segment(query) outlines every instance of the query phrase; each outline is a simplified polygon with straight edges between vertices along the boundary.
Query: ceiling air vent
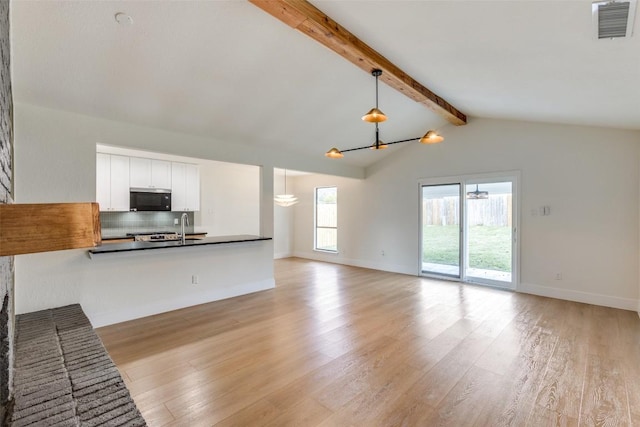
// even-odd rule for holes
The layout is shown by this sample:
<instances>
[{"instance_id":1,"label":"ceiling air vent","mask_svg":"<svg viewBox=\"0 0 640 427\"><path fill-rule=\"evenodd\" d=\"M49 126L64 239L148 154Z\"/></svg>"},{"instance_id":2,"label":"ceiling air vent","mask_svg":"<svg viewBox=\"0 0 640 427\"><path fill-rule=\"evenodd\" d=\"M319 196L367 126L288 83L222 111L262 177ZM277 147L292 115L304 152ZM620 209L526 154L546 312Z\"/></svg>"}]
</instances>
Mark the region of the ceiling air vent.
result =
<instances>
[{"instance_id":1,"label":"ceiling air vent","mask_svg":"<svg viewBox=\"0 0 640 427\"><path fill-rule=\"evenodd\" d=\"M630 37L632 33L636 2L632 0L630 1L602 1L592 3L592 11L594 24L596 32L597 39L610 39L622 37Z\"/></svg>"}]
</instances>

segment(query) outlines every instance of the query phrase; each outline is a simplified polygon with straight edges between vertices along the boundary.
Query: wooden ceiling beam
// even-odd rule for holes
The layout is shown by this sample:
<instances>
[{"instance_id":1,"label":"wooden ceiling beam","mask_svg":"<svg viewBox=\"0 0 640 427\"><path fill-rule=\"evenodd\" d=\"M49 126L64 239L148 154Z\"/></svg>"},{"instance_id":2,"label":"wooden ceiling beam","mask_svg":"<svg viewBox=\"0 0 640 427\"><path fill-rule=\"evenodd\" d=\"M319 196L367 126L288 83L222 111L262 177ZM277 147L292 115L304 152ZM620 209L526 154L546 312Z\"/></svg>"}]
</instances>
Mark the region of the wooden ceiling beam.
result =
<instances>
[{"instance_id":1,"label":"wooden ceiling beam","mask_svg":"<svg viewBox=\"0 0 640 427\"><path fill-rule=\"evenodd\" d=\"M379 79L415 101L420 103L437 113L454 125L465 125L467 121L466 115L458 110L444 99L425 87L379 53L358 38L306 0L248 0L253 4L290 26L309 36L369 73L374 69L380 69L384 72Z\"/></svg>"}]
</instances>

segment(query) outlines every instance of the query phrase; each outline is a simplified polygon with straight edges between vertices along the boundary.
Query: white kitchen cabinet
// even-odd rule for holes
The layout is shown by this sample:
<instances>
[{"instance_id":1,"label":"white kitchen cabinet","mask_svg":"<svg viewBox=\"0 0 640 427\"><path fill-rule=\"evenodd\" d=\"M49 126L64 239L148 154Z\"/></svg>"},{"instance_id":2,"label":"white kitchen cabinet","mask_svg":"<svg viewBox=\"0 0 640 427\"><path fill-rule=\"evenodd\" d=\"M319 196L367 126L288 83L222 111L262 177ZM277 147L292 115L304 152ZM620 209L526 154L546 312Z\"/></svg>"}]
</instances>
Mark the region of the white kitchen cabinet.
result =
<instances>
[{"instance_id":1,"label":"white kitchen cabinet","mask_svg":"<svg viewBox=\"0 0 640 427\"><path fill-rule=\"evenodd\" d=\"M171 162L167 161L142 158L134 157L130 157L130 187L135 188L152 188L167 189L171 188L172 182L172 173Z\"/></svg>"},{"instance_id":2,"label":"white kitchen cabinet","mask_svg":"<svg viewBox=\"0 0 640 427\"><path fill-rule=\"evenodd\" d=\"M134 157L130 157L130 187L137 188L149 188L151 185L151 159L140 158Z\"/></svg>"},{"instance_id":3,"label":"white kitchen cabinet","mask_svg":"<svg viewBox=\"0 0 640 427\"><path fill-rule=\"evenodd\" d=\"M172 183L171 187L172 193L172 211L198 211L200 207L200 188L199 169L197 165L173 162L172 165Z\"/></svg>"},{"instance_id":4,"label":"white kitchen cabinet","mask_svg":"<svg viewBox=\"0 0 640 427\"><path fill-rule=\"evenodd\" d=\"M187 164L186 167L186 205L188 210L195 211L200 211L200 181L199 168L197 165Z\"/></svg>"},{"instance_id":5,"label":"white kitchen cabinet","mask_svg":"<svg viewBox=\"0 0 640 427\"><path fill-rule=\"evenodd\" d=\"M171 162L167 161L157 160L152 160L151 165L151 184L153 188L171 189L172 180L172 173Z\"/></svg>"},{"instance_id":6,"label":"white kitchen cabinet","mask_svg":"<svg viewBox=\"0 0 640 427\"><path fill-rule=\"evenodd\" d=\"M96 160L96 201L99 203L100 211L129 211L129 157L101 153L97 153Z\"/></svg>"},{"instance_id":7,"label":"white kitchen cabinet","mask_svg":"<svg viewBox=\"0 0 640 427\"><path fill-rule=\"evenodd\" d=\"M110 169L111 175L111 208L115 211L129 211L130 205L130 192L129 183L130 179L129 174L130 173L129 156L111 155Z\"/></svg>"},{"instance_id":8,"label":"white kitchen cabinet","mask_svg":"<svg viewBox=\"0 0 640 427\"><path fill-rule=\"evenodd\" d=\"M186 164L180 163L172 162L172 184L171 189L172 205L172 211L182 211L185 206L186 208Z\"/></svg>"},{"instance_id":9,"label":"white kitchen cabinet","mask_svg":"<svg viewBox=\"0 0 640 427\"><path fill-rule=\"evenodd\" d=\"M100 211L105 211L110 210L111 204L111 187L110 158L110 154L97 153L96 158L96 200L99 205Z\"/></svg>"}]
</instances>

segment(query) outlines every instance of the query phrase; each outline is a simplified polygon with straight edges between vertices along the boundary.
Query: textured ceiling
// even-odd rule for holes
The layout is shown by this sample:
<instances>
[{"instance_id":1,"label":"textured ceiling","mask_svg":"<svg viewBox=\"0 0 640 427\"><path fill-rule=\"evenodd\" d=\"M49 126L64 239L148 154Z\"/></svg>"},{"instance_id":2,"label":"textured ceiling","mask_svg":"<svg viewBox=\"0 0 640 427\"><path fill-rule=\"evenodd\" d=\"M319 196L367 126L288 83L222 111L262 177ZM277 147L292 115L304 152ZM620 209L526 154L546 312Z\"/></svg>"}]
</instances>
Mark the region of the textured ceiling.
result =
<instances>
[{"instance_id":1,"label":"textured ceiling","mask_svg":"<svg viewBox=\"0 0 640 427\"><path fill-rule=\"evenodd\" d=\"M269 148L279 148L321 158L329 147L350 148L374 143L373 126L359 119L374 103L374 78L334 53L245 1L17 1L12 2L12 30L14 94L16 101ZM597 41L593 36L590 1L389 1L326 1L313 3L405 71L471 117L486 117L640 129L640 38L637 19L633 38ZM381 83L380 106L390 119L381 125L381 139L388 141L420 136L428 129L437 128L446 136L447 122L430 111ZM381 152L361 151L347 154L341 161L366 167L404 144ZM117 25L113 15L123 11L134 17L132 26Z\"/></svg>"}]
</instances>

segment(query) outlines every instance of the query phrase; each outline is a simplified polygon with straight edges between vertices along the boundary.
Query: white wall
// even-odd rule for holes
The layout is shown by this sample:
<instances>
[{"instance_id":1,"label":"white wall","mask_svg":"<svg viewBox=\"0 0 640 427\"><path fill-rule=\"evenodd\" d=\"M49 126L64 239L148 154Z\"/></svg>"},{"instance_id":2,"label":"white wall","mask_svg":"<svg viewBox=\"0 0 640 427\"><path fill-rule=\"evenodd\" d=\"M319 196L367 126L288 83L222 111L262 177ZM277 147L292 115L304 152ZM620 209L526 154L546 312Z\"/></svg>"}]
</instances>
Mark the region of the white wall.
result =
<instances>
[{"instance_id":1,"label":"white wall","mask_svg":"<svg viewBox=\"0 0 640 427\"><path fill-rule=\"evenodd\" d=\"M296 205L288 207L284 207L274 204L274 259L290 257L293 253L293 222ZM277 195L285 194L285 188L284 181L285 177L283 169L276 168L274 171L274 194ZM287 176L287 193L297 195L294 188L292 176Z\"/></svg>"},{"instance_id":2,"label":"white wall","mask_svg":"<svg viewBox=\"0 0 640 427\"><path fill-rule=\"evenodd\" d=\"M306 170L355 176L363 176L362 168L291 154L285 159L273 151L240 144L227 144L220 141L102 119L24 104L15 104L14 109L15 135L15 202L23 203L95 201L95 143L190 157L261 166L259 185L260 193L260 234L273 237L273 165L302 165ZM163 265L180 267L183 263L171 264L172 254L148 254L147 268L138 270L126 260L108 259L88 261L85 251L64 251L16 257L16 312L21 313L73 303L82 303L89 318L106 323L151 314L154 309L163 310L175 304L194 304L231 295L240 289L249 292L273 286L273 244L269 240L257 247L239 244L220 247L210 262L211 280L185 292L183 276L176 280ZM165 275L153 273L153 267L168 274L166 284L177 283L159 290L158 278ZM224 292L231 277L239 277L243 283L231 283L233 290ZM184 265L198 271L198 265L190 264L185 260ZM125 271L131 272L131 278L126 279ZM149 280L144 279L144 272L149 272Z\"/></svg>"},{"instance_id":3,"label":"white wall","mask_svg":"<svg viewBox=\"0 0 640 427\"><path fill-rule=\"evenodd\" d=\"M467 126L442 129L446 139L442 144L431 146L409 144L389 157L367 169L366 179L362 181L318 175L295 178L295 189L302 202L296 207L294 246L294 255L418 275L419 238L417 182L423 178L517 170L521 171L521 258L520 291L622 308L637 310L639 295L639 186L640 132L473 118ZM338 184L339 255L330 255L313 252L313 187ZM531 216L530 211L542 205L550 205L551 216ZM563 280L554 280L557 272L562 272Z\"/></svg>"},{"instance_id":4,"label":"white wall","mask_svg":"<svg viewBox=\"0 0 640 427\"><path fill-rule=\"evenodd\" d=\"M260 234L260 169L254 166L220 162L206 161L201 163L200 172L201 187L200 194L201 210L195 213L195 221L197 226L212 236L219 235Z\"/></svg>"}]
</instances>

